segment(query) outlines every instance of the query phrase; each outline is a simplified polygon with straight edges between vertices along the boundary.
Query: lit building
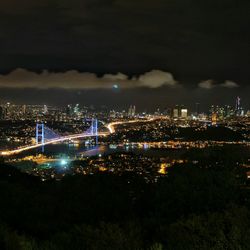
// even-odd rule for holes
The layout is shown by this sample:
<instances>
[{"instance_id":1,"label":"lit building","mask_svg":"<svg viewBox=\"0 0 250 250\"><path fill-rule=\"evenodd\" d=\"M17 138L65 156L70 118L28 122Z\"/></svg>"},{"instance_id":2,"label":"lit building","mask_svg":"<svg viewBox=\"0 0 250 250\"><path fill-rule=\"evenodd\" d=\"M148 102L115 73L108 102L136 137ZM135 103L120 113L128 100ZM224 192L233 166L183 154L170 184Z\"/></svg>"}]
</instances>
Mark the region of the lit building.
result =
<instances>
[{"instance_id":1,"label":"lit building","mask_svg":"<svg viewBox=\"0 0 250 250\"><path fill-rule=\"evenodd\" d=\"M128 113L128 117L134 117L136 112L136 106L134 105L133 107L132 104L129 108Z\"/></svg>"},{"instance_id":2,"label":"lit building","mask_svg":"<svg viewBox=\"0 0 250 250\"><path fill-rule=\"evenodd\" d=\"M181 118L186 119L187 119L188 115L188 110L184 108L182 108L181 111Z\"/></svg>"},{"instance_id":3,"label":"lit building","mask_svg":"<svg viewBox=\"0 0 250 250\"><path fill-rule=\"evenodd\" d=\"M26 112L26 105L23 105L22 108L22 112L25 116Z\"/></svg>"},{"instance_id":4,"label":"lit building","mask_svg":"<svg viewBox=\"0 0 250 250\"><path fill-rule=\"evenodd\" d=\"M216 125L217 123L217 113L213 113L211 117L211 119L212 125Z\"/></svg>"},{"instance_id":5,"label":"lit building","mask_svg":"<svg viewBox=\"0 0 250 250\"><path fill-rule=\"evenodd\" d=\"M236 104L235 109L236 115L239 115L240 109L240 104L241 100L239 96L236 98Z\"/></svg>"},{"instance_id":6,"label":"lit building","mask_svg":"<svg viewBox=\"0 0 250 250\"><path fill-rule=\"evenodd\" d=\"M48 113L48 109L47 105L44 105L44 108L43 113L46 114Z\"/></svg>"},{"instance_id":7,"label":"lit building","mask_svg":"<svg viewBox=\"0 0 250 250\"><path fill-rule=\"evenodd\" d=\"M183 106L176 105L173 109L172 113L172 117L175 118L179 118L186 119L188 116L188 112L187 108L186 108Z\"/></svg>"},{"instance_id":8,"label":"lit building","mask_svg":"<svg viewBox=\"0 0 250 250\"><path fill-rule=\"evenodd\" d=\"M216 121L220 120L220 121L224 120L224 119L226 116L226 107L224 108L225 107L221 107L217 105L215 106L216 105L212 105L209 110L209 114L211 119L212 119L213 115L216 114Z\"/></svg>"},{"instance_id":9,"label":"lit building","mask_svg":"<svg viewBox=\"0 0 250 250\"><path fill-rule=\"evenodd\" d=\"M173 118L178 118L179 116L179 107L177 104L173 109L172 115L173 113Z\"/></svg>"},{"instance_id":10,"label":"lit building","mask_svg":"<svg viewBox=\"0 0 250 250\"><path fill-rule=\"evenodd\" d=\"M244 111L241 105L241 98L238 96L236 99L235 114L237 116L244 116Z\"/></svg>"}]
</instances>

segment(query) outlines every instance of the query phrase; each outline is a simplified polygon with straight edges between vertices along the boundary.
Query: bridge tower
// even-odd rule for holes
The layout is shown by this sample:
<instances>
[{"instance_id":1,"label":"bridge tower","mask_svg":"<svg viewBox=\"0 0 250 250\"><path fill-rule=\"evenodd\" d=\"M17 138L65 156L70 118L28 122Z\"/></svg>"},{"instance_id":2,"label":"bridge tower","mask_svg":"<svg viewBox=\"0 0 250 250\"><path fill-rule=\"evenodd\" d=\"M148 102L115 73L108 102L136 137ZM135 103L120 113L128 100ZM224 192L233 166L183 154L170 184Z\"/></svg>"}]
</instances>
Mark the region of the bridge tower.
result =
<instances>
[{"instance_id":1,"label":"bridge tower","mask_svg":"<svg viewBox=\"0 0 250 250\"><path fill-rule=\"evenodd\" d=\"M45 139L44 133L45 135L44 130L44 124L42 123L37 123L36 126L36 142L37 144L41 143L42 145L42 152L44 152L44 144L45 140L44 137Z\"/></svg>"},{"instance_id":2,"label":"bridge tower","mask_svg":"<svg viewBox=\"0 0 250 250\"><path fill-rule=\"evenodd\" d=\"M97 146L98 142L98 120L93 118L92 121L91 127L91 131L92 135L95 135L96 143Z\"/></svg>"},{"instance_id":3,"label":"bridge tower","mask_svg":"<svg viewBox=\"0 0 250 250\"><path fill-rule=\"evenodd\" d=\"M37 145L39 143L44 144L45 140L44 139L44 124L42 123L37 123L36 126L36 141Z\"/></svg>"}]
</instances>

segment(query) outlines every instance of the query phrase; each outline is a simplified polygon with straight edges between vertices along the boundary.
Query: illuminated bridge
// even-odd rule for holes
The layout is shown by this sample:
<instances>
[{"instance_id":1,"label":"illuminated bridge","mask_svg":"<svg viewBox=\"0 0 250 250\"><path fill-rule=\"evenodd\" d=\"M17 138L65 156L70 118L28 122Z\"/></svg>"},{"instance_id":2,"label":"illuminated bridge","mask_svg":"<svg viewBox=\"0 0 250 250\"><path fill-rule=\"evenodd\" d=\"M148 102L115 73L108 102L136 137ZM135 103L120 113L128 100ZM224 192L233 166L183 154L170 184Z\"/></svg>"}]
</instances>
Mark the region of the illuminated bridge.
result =
<instances>
[{"instance_id":1,"label":"illuminated bridge","mask_svg":"<svg viewBox=\"0 0 250 250\"><path fill-rule=\"evenodd\" d=\"M98 130L98 120L96 119L92 119L91 125L89 129L88 129L84 132L80 134L69 135L65 136L61 136L54 132L54 131L47 127L42 123L36 125L36 144L28 145L26 145L17 149L4 151L0 151L0 155L5 156L16 154L33 149L34 149L48 145L63 142L69 140L79 139L81 138L94 137L96 138L96 142L97 144L98 136L106 136L111 134L115 132L115 126L117 125L129 123L148 122L152 121L160 118L149 118L151 119L142 120L118 121L107 124L106 126L109 131L107 132L103 132L99 133Z\"/></svg>"},{"instance_id":2,"label":"illuminated bridge","mask_svg":"<svg viewBox=\"0 0 250 250\"><path fill-rule=\"evenodd\" d=\"M80 134L69 135L65 136L61 136L56 133L51 129L47 127L42 123L40 123L36 124L36 144L23 146L17 149L5 151L0 152L0 155L5 156L21 153L21 152L37 148L56 143L63 142L68 140L72 140L77 139L89 137L95 137L97 144L98 138L98 136L105 136L109 134L108 132L98 133L98 120L96 119L92 119L90 128L88 129L84 132Z\"/></svg>"}]
</instances>

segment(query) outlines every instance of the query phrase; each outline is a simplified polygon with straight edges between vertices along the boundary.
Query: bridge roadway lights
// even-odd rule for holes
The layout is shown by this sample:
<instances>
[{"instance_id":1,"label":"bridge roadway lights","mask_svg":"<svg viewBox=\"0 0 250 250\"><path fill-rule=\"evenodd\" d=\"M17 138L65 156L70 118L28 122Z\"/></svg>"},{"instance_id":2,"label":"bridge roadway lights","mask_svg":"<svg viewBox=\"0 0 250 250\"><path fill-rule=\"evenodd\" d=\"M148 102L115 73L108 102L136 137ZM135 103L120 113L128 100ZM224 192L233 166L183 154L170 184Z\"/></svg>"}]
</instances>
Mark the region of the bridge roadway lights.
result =
<instances>
[{"instance_id":1,"label":"bridge roadway lights","mask_svg":"<svg viewBox=\"0 0 250 250\"><path fill-rule=\"evenodd\" d=\"M42 152L44 152L44 148L45 138L45 128L44 123L37 123L36 126L36 144L41 144L42 146ZM93 118L92 117L91 124L90 136L95 136L96 144L97 146L98 142L98 120Z\"/></svg>"},{"instance_id":2,"label":"bridge roadway lights","mask_svg":"<svg viewBox=\"0 0 250 250\"><path fill-rule=\"evenodd\" d=\"M28 150L37 148L41 146L49 145L54 143L61 142L71 139L86 138L84 137L93 136L107 136L115 132L114 126L120 124L128 123L143 122L152 121L155 119L151 118L146 121L142 121L138 120L117 122L110 123L106 126L109 130L109 132L106 132L98 133L97 128L95 134L88 134L90 135L84 134L79 134L68 136L62 137L48 141L44 142L44 128L41 124L37 124L36 137L36 138L38 142L40 137L43 138L42 142L35 145L27 145L23 147L17 149L5 151L0 152L0 155L5 156L7 156L20 153ZM96 123L96 128L97 126L97 121Z\"/></svg>"}]
</instances>

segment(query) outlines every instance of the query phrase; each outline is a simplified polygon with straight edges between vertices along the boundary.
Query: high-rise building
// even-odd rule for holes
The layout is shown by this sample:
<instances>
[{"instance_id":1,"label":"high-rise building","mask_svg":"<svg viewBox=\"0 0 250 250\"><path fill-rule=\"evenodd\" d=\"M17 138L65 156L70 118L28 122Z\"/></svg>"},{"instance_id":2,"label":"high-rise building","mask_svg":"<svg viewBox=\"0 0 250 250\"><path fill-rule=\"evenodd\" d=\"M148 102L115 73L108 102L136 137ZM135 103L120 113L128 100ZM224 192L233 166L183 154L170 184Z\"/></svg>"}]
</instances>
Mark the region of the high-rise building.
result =
<instances>
[{"instance_id":1,"label":"high-rise building","mask_svg":"<svg viewBox=\"0 0 250 250\"><path fill-rule=\"evenodd\" d=\"M128 117L134 117L136 113L136 106L134 105L135 106L131 105L130 106L128 112Z\"/></svg>"},{"instance_id":2,"label":"high-rise building","mask_svg":"<svg viewBox=\"0 0 250 250\"><path fill-rule=\"evenodd\" d=\"M237 96L236 100L236 104L235 109L236 111L240 110L240 104L241 100L239 96Z\"/></svg>"},{"instance_id":3,"label":"high-rise building","mask_svg":"<svg viewBox=\"0 0 250 250\"><path fill-rule=\"evenodd\" d=\"M188 110L185 108L181 108L181 118L186 119L187 119L188 115Z\"/></svg>"},{"instance_id":4,"label":"high-rise building","mask_svg":"<svg viewBox=\"0 0 250 250\"><path fill-rule=\"evenodd\" d=\"M26 105L22 105L22 114L24 114L25 116L26 112Z\"/></svg>"},{"instance_id":5,"label":"high-rise building","mask_svg":"<svg viewBox=\"0 0 250 250\"><path fill-rule=\"evenodd\" d=\"M244 116L244 111L241 105L241 98L238 96L236 99L235 114L237 116Z\"/></svg>"},{"instance_id":6,"label":"high-rise building","mask_svg":"<svg viewBox=\"0 0 250 250\"><path fill-rule=\"evenodd\" d=\"M132 114L133 118L136 114L136 106L134 104Z\"/></svg>"},{"instance_id":7,"label":"high-rise building","mask_svg":"<svg viewBox=\"0 0 250 250\"><path fill-rule=\"evenodd\" d=\"M188 112L187 108L186 108L183 106L176 105L173 109L172 112L172 117L176 119L179 118L186 119L188 116Z\"/></svg>"},{"instance_id":8,"label":"high-rise building","mask_svg":"<svg viewBox=\"0 0 250 250\"><path fill-rule=\"evenodd\" d=\"M44 105L43 109L43 113L46 114L48 113L48 109L47 105Z\"/></svg>"},{"instance_id":9,"label":"high-rise building","mask_svg":"<svg viewBox=\"0 0 250 250\"><path fill-rule=\"evenodd\" d=\"M172 117L174 118L178 118L179 116L179 106L177 105L173 108Z\"/></svg>"}]
</instances>

